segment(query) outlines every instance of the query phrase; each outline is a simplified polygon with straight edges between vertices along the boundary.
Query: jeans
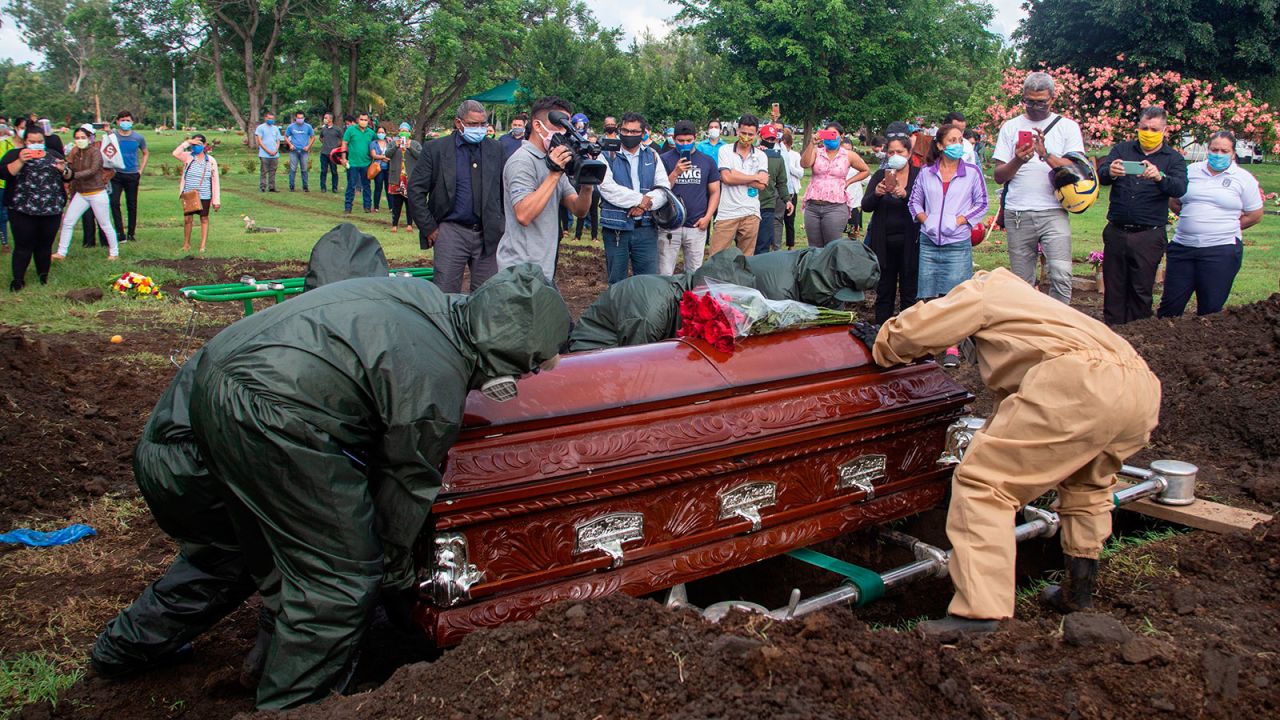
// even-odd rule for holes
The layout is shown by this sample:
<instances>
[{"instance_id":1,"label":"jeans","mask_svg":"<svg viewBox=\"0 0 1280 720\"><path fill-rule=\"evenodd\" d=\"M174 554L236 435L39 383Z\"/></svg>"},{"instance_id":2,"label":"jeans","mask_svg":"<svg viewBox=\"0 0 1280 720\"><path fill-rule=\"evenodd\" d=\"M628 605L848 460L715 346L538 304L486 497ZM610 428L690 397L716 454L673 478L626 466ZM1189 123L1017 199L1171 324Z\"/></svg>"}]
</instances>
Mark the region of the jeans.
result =
<instances>
[{"instance_id":1,"label":"jeans","mask_svg":"<svg viewBox=\"0 0 1280 720\"><path fill-rule=\"evenodd\" d=\"M289 180L290 191L295 189L295 172L300 170L301 176L302 186L304 190L308 190L309 153L304 150L295 150L290 151L288 166Z\"/></svg>"},{"instance_id":2,"label":"jeans","mask_svg":"<svg viewBox=\"0 0 1280 720\"><path fill-rule=\"evenodd\" d=\"M1243 254L1243 244L1238 238L1234 244L1205 247L1192 247L1174 242L1168 245L1166 255L1166 270L1164 290L1157 314L1160 318L1181 316L1194 292L1197 302L1197 315L1207 315L1221 311L1229 296L1235 278L1242 264Z\"/></svg>"},{"instance_id":3,"label":"jeans","mask_svg":"<svg viewBox=\"0 0 1280 720\"><path fill-rule=\"evenodd\" d=\"M1104 248L1103 273L1105 281L1104 308L1104 321L1109 325L1118 325L1151 317L1156 271L1165 251L1167 236L1165 225L1131 232L1108 222L1103 232Z\"/></svg>"},{"instance_id":4,"label":"jeans","mask_svg":"<svg viewBox=\"0 0 1280 720\"><path fill-rule=\"evenodd\" d=\"M362 192L363 206L366 211L371 210L371 199L370 184L367 175L368 167L354 167L348 166L347 173L347 186L345 195L344 206L345 211L350 212L352 209L356 187L360 187Z\"/></svg>"},{"instance_id":5,"label":"jeans","mask_svg":"<svg viewBox=\"0 0 1280 720\"><path fill-rule=\"evenodd\" d=\"M13 244L12 267L13 279L10 286L11 290L20 290L25 284L25 274L30 263L34 260L38 277L42 284L47 282L50 270L53 243L57 235L61 219L60 215L41 216L31 215L14 210L9 212L9 220L13 233Z\"/></svg>"},{"instance_id":6,"label":"jeans","mask_svg":"<svg viewBox=\"0 0 1280 720\"><path fill-rule=\"evenodd\" d=\"M73 195L64 213L61 225L61 234L57 252L65 257L69 250L76 222L89 210L102 228L105 243L109 248L109 256L118 256L117 238L111 223L108 194L104 191L87 196L79 193Z\"/></svg>"},{"instance_id":7,"label":"jeans","mask_svg":"<svg viewBox=\"0 0 1280 720\"><path fill-rule=\"evenodd\" d=\"M775 226L774 222L775 210L762 210L754 254L759 255L769 252L774 248L774 234Z\"/></svg>"},{"instance_id":8,"label":"jeans","mask_svg":"<svg viewBox=\"0 0 1280 720\"><path fill-rule=\"evenodd\" d=\"M135 234L137 219L137 202L140 177L139 173L130 173L116 172L111 181L112 189L110 202L114 227L118 238L123 235L123 239L132 240ZM123 195L125 199L129 216L127 230L124 224L120 204Z\"/></svg>"},{"instance_id":9,"label":"jeans","mask_svg":"<svg viewBox=\"0 0 1280 720\"><path fill-rule=\"evenodd\" d=\"M326 189L326 178L330 176L332 180L331 186L335 193L339 189L338 170L338 165L331 161L328 154L322 152L320 155L320 188L323 193Z\"/></svg>"},{"instance_id":10,"label":"jeans","mask_svg":"<svg viewBox=\"0 0 1280 720\"><path fill-rule=\"evenodd\" d=\"M639 226L630 231L622 231L604 228L602 233L605 250L606 265L609 285L613 285L627 278L629 265L632 275L657 274L657 230L653 225Z\"/></svg>"},{"instance_id":11,"label":"jeans","mask_svg":"<svg viewBox=\"0 0 1280 720\"><path fill-rule=\"evenodd\" d=\"M1038 259L1037 245L1045 256L1051 285L1049 296L1069 305L1072 289L1071 228L1067 211L1060 209L1049 210L1015 211L1005 210L1006 228L1011 271L1030 284L1035 285L1035 276Z\"/></svg>"},{"instance_id":12,"label":"jeans","mask_svg":"<svg viewBox=\"0 0 1280 720\"><path fill-rule=\"evenodd\" d=\"M804 214L804 227L807 238L807 242L810 247L823 248L829 243L842 238L845 227L849 217L849 207L842 203L826 203L811 201L805 203Z\"/></svg>"},{"instance_id":13,"label":"jeans","mask_svg":"<svg viewBox=\"0 0 1280 720\"><path fill-rule=\"evenodd\" d=\"M269 189L273 191L276 189L276 174L278 169L279 157L272 158L259 158L260 166L260 191L265 191Z\"/></svg>"},{"instance_id":14,"label":"jeans","mask_svg":"<svg viewBox=\"0 0 1280 720\"><path fill-rule=\"evenodd\" d=\"M397 227L403 214L406 220L406 224L412 224L412 218L407 211L407 202L405 196L392 193L388 193L388 202L391 209L392 216L391 221L393 227Z\"/></svg>"},{"instance_id":15,"label":"jeans","mask_svg":"<svg viewBox=\"0 0 1280 720\"><path fill-rule=\"evenodd\" d=\"M388 172L384 169L383 171L378 173L376 177L372 180L372 206L374 210L379 209L380 204L380 200L386 189Z\"/></svg>"}]
</instances>

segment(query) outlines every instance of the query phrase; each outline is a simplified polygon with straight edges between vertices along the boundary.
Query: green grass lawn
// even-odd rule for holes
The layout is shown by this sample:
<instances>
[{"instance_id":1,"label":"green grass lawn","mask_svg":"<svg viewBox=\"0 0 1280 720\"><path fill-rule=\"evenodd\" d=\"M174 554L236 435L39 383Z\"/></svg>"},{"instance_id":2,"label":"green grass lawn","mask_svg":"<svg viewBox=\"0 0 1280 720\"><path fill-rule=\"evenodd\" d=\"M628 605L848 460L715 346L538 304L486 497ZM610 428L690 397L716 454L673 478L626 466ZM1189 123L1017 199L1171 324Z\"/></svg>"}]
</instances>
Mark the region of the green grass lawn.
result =
<instances>
[{"instance_id":1,"label":"green grass lawn","mask_svg":"<svg viewBox=\"0 0 1280 720\"><path fill-rule=\"evenodd\" d=\"M378 237L392 263L404 265L422 256L415 232L390 233L390 212L384 201L381 214L364 215L357 197L355 214L344 217L342 196L319 192L318 159L313 155L309 194L289 192L284 157L276 180L280 193L259 193L256 153L245 148L236 134L208 133L210 139L221 143L213 152L226 171L222 178L222 210L211 215L211 233L206 256L305 261L317 237L345 220ZM140 189L137 242L123 246L121 263L108 263L104 249L86 250L80 246L78 227L68 259L55 265L49 286L43 287L34 282L34 270L28 270L28 286L22 293L0 293L0 323L31 327L41 331L100 330L96 315L107 310L135 312L146 306L137 300L110 297L87 310L62 298L67 291L91 286L107 289L112 278L126 270L141 272L163 283L179 279L174 271L147 261L183 257L181 208L177 190L180 163L169 154L183 137L175 133L159 135L146 133L152 156ZM1230 303L1237 304L1260 300L1277 290L1276 280L1280 270L1280 217L1267 215L1260 225L1246 232L1244 267L1237 279ZM1106 187L1096 206L1084 214L1072 217L1077 274L1089 274L1083 261L1091 251L1100 249L1107 199ZM1008 264L1004 247L989 243L977 248L975 262L984 269ZM1280 190L1280 164L1249 167L1268 190ZM280 227L280 233L245 234L242 218L246 214L260 226ZM591 243L570 241L570 251L584 252ZM803 244L803 222L797 217L797 232ZM198 229L192 245L198 247Z\"/></svg>"}]
</instances>

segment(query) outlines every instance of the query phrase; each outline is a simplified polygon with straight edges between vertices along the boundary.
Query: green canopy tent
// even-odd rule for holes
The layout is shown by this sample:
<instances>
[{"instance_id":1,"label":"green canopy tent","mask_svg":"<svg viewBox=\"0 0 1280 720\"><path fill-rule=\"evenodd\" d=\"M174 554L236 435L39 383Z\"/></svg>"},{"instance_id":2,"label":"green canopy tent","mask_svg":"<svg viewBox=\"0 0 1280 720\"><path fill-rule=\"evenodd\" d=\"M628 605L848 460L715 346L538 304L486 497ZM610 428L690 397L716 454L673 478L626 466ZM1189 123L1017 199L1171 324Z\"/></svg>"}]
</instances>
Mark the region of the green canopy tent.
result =
<instances>
[{"instance_id":1,"label":"green canopy tent","mask_svg":"<svg viewBox=\"0 0 1280 720\"><path fill-rule=\"evenodd\" d=\"M466 99L475 100L487 105L503 105L512 106L517 103L517 95L522 92L528 94L528 89L523 87L517 79L512 79L485 91L471 96ZM490 115L496 116L498 111L495 107ZM495 122L495 127L501 131L502 125Z\"/></svg>"}]
</instances>

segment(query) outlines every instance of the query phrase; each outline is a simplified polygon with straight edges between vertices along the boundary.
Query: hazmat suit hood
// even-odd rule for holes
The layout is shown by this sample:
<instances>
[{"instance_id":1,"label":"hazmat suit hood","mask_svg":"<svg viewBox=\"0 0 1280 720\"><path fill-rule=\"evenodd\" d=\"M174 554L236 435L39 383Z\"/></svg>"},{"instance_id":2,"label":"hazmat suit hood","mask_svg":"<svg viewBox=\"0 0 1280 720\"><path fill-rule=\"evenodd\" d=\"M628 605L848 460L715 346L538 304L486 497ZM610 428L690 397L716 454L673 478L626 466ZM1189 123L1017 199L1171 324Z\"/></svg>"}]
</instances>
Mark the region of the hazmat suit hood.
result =
<instances>
[{"instance_id":1,"label":"hazmat suit hood","mask_svg":"<svg viewBox=\"0 0 1280 720\"><path fill-rule=\"evenodd\" d=\"M455 303L453 308L459 331L476 352L476 371L471 380L471 388L477 388L490 378L525 375L558 354L568 338L572 321L567 306L557 291L548 283L539 267L528 262L501 270L468 297Z\"/></svg>"},{"instance_id":2,"label":"hazmat suit hood","mask_svg":"<svg viewBox=\"0 0 1280 720\"><path fill-rule=\"evenodd\" d=\"M864 290L874 287L878 282L880 275L878 261L873 251L860 242L842 239L830 243L823 248L804 253L798 261L797 283L799 295L797 299L810 304L826 307L838 307L839 303L862 301L865 297Z\"/></svg>"},{"instance_id":3,"label":"hazmat suit hood","mask_svg":"<svg viewBox=\"0 0 1280 720\"><path fill-rule=\"evenodd\" d=\"M342 223L324 234L313 247L304 281L304 291L309 291L326 284L357 277L386 277L389 272L389 266L381 246L374 236L361 232L352 223Z\"/></svg>"},{"instance_id":4,"label":"hazmat suit hood","mask_svg":"<svg viewBox=\"0 0 1280 720\"><path fill-rule=\"evenodd\" d=\"M730 247L719 252L708 259L696 270L691 273L686 273L687 282L685 290L690 290L705 284L707 279L750 288L756 288L756 279L749 267L748 260L737 247Z\"/></svg>"}]
</instances>

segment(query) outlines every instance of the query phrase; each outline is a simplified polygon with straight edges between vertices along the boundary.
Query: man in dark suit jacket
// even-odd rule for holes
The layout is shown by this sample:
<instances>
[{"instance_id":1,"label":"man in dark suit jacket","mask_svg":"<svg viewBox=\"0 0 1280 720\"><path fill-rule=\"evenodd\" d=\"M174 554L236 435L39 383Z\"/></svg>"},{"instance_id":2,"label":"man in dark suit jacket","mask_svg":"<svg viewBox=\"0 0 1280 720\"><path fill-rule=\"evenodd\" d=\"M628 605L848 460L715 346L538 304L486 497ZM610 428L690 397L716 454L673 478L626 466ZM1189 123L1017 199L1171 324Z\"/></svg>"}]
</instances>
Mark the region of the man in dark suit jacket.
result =
<instances>
[{"instance_id":1,"label":"man in dark suit jacket","mask_svg":"<svg viewBox=\"0 0 1280 720\"><path fill-rule=\"evenodd\" d=\"M501 145L495 140L485 138L488 121L483 105L476 101L466 100L459 106L454 122L454 133L427 143L409 180L407 197L410 214L419 230L421 249L434 248L434 282L446 293L461 293L464 270L470 268L470 289L475 290L497 271L496 252L505 227L502 177L504 161Z\"/></svg>"}]
</instances>

